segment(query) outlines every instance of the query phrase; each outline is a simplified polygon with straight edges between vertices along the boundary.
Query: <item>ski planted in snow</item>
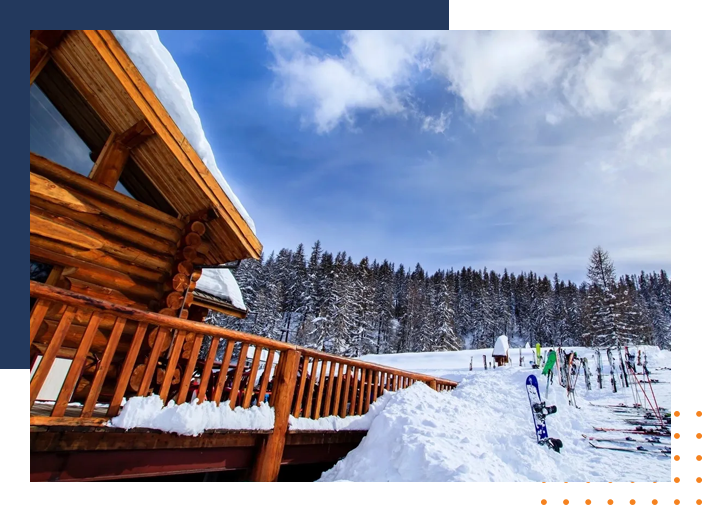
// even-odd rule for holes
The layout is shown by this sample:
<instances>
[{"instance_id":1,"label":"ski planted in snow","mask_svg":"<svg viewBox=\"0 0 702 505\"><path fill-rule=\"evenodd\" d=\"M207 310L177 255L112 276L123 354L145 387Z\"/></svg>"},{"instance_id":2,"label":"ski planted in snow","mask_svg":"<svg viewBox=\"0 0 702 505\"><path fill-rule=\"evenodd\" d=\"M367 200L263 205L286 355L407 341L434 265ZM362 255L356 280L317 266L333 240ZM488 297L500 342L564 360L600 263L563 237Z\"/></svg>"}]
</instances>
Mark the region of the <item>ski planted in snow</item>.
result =
<instances>
[{"instance_id":1,"label":"ski planted in snow","mask_svg":"<svg viewBox=\"0 0 702 505\"><path fill-rule=\"evenodd\" d=\"M527 377L526 382L526 389L531 408L536 434L537 442L559 452L563 445L562 441L558 439L549 437L548 434L545 420L546 416L555 413L557 410L556 406L547 406L542 401L540 395L537 377L532 374Z\"/></svg>"},{"instance_id":2,"label":"ski planted in snow","mask_svg":"<svg viewBox=\"0 0 702 505\"><path fill-rule=\"evenodd\" d=\"M627 376L627 372L625 362L622 355L621 346L618 347L619 358L620 364L619 362L620 372L620 381L626 386L624 387L629 387L629 381Z\"/></svg>"},{"instance_id":3,"label":"ski planted in snow","mask_svg":"<svg viewBox=\"0 0 702 505\"><path fill-rule=\"evenodd\" d=\"M609 363L610 368L611 382L614 394L615 393L617 392L617 386L616 381L615 370L614 359L612 354L611 349L607 348L607 355Z\"/></svg>"},{"instance_id":4,"label":"ski planted in snow","mask_svg":"<svg viewBox=\"0 0 702 505\"><path fill-rule=\"evenodd\" d=\"M587 358L582 357L584 358L581 358L581 365L583 369L586 385L588 391L592 390L591 379L591 374Z\"/></svg>"},{"instance_id":5,"label":"ski planted in snow","mask_svg":"<svg viewBox=\"0 0 702 505\"><path fill-rule=\"evenodd\" d=\"M603 381L602 376L603 372L602 367L602 360L601 356L600 351L598 348L595 352L596 363L597 379L599 387L601 390L603 387Z\"/></svg>"}]
</instances>

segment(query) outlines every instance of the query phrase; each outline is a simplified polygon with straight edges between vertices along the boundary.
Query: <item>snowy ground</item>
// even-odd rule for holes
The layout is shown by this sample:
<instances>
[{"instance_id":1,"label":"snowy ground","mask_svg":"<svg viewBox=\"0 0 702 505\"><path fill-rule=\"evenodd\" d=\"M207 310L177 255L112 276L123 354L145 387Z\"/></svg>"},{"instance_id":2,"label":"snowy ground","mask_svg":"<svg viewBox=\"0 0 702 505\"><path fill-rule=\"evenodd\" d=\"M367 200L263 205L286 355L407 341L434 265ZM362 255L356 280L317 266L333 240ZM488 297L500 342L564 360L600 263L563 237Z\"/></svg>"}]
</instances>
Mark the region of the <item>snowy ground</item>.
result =
<instances>
[{"instance_id":1,"label":"snowy ground","mask_svg":"<svg viewBox=\"0 0 702 505\"><path fill-rule=\"evenodd\" d=\"M478 350L444 353L424 353L364 356L363 360L451 379L461 383L453 392L437 393L421 383L394 394L372 421L367 435L358 447L322 476L321 481L499 481L614 482L670 481L670 457L661 455L593 449L581 435L623 438L628 434L595 432L593 426L629 428L620 414L590 404L633 404L630 388L623 387L613 394L607 375L601 391L593 375L593 391L587 391L583 377L578 378L577 398L580 409L569 406L565 390L556 384L550 387L548 403L558 405L558 412L547 418L549 436L562 439L564 446L560 454L536 444L532 418L525 391L525 378L535 371L530 368L531 350L523 350L526 366L519 367L519 349L511 349L512 366L484 370L481 357L490 351ZM662 382L653 385L658 405L670 409L670 371L658 369L670 366L670 352L646 347L651 377ZM591 370L595 371L594 351L576 347L579 356L588 358ZM544 396L545 378L538 373L540 387ZM473 371L468 370L471 356L473 360Z\"/></svg>"}]
</instances>

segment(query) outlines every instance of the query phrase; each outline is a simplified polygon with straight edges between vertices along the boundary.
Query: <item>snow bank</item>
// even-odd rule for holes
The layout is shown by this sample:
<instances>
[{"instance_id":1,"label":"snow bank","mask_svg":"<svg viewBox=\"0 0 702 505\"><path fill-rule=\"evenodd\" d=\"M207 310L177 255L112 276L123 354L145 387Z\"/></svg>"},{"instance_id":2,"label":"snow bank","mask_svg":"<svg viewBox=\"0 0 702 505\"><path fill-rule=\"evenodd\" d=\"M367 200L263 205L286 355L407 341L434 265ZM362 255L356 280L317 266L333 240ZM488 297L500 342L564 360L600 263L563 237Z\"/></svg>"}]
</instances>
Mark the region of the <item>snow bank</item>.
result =
<instances>
[{"instance_id":1,"label":"snow bank","mask_svg":"<svg viewBox=\"0 0 702 505\"><path fill-rule=\"evenodd\" d=\"M243 311L247 310L239 287L237 281L229 269L213 269L203 268L201 277L197 282L196 291L202 291L209 294L227 301L236 308Z\"/></svg>"},{"instance_id":2,"label":"snow bank","mask_svg":"<svg viewBox=\"0 0 702 505\"><path fill-rule=\"evenodd\" d=\"M315 420L304 418L296 418L290 415L289 426L290 430L330 430L334 431L355 430L368 430L375 418L379 415L396 392L385 391L373 404L371 404L367 413L361 416L350 416L343 418L336 416L331 416Z\"/></svg>"},{"instance_id":3,"label":"snow bank","mask_svg":"<svg viewBox=\"0 0 702 505\"><path fill-rule=\"evenodd\" d=\"M506 335L502 335L497 338L493 351L492 356L508 356L509 345L508 341L508 337Z\"/></svg>"},{"instance_id":4,"label":"snow bank","mask_svg":"<svg viewBox=\"0 0 702 505\"><path fill-rule=\"evenodd\" d=\"M255 224L227 182L217 165L210 145L206 138L199 116L194 107L189 88L172 56L160 41L157 32L153 30L113 30L112 32L144 78L166 109L171 117L183 133L252 231L256 233Z\"/></svg>"},{"instance_id":5,"label":"snow bank","mask_svg":"<svg viewBox=\"0 0 702 505\"><path fill-rule=\"evenodd\" d=\"M532 418L525 391L525 379L530 374L536 372L544 397L546 386L544 376L528 367L510 366L485 370L481 367L468 371L469 357L485 355L488 349L447 353L425 353L363 357L368 361L379 362L404 369L460 380L459 386L453 392L439 393L420 382L395 393L373 420L366 436L359 445L331 469L323 474L319 481L404 481L408 482L449 481L624 482L665 481L670 479L670 457L652 454L619 452L593 449L581 435L604 435L593 430L595 426L628 428L619 414L593 404L633 403L631 389L622 387L616 394L608 387L608 375L603 389L599 389L593 376L592 391L587 391L582 375L575 386L579 409L569 406L565 390L556 384L550 385L548 403L557 405L559 411L547 419L549 435L561 439L565 445L559 454L536 443ZM658 403L665 408L670 408L670 371L661 367L670 367L670 352L651 347L640 347L647 355L650 370L661 383L654 386ZM579 356L587 357L594 373L593 349L573 348ZM603 436L624 438L625 434L608 433ZM509 353L518 355L519 349L512 349ZM605 364L605 373L609 375L609 367Z\"/></svg>"},{"instance_id":6,"label":"snow bank","mask_svg":"<svg viewBox=\"0 0 702 505\"><path fill-rule=\"evenodd\" d=\"M124 405L119 415L108 422L108 426L126 429L138 428L150 428L182 435L196 436L209 429L254 430L272 430L274 423L274 410L266 403L246 409L238 407L232 410L227 402L223 402L219 406L214 402L206 401L199 405L195 402L177 405L172 400L166 407L158 395L152 395L148 397L131 397Z\"/></svg>"}]
</instances>

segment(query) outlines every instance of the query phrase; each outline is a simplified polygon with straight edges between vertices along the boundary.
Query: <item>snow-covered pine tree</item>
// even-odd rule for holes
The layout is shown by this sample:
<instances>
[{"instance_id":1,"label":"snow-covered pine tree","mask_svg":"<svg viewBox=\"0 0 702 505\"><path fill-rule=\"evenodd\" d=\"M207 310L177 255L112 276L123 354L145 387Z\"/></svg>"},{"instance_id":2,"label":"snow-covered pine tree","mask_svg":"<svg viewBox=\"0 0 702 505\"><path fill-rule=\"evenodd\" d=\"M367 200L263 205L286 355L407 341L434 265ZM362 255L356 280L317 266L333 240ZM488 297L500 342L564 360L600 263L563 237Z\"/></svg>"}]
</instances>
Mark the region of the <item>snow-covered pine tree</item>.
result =
<instances>
[{"instance_id":1,"label":"snow-covered pine tree","mask_svg":"<svg viewBox=\"0 0 702 505\"><path fill-rule=\"evenodd\" d=\"M604 347L618 346L627 343L622 333L623 303L622 297L618 296L614 265L607 252L598 245L591 255L587 275L589 282L587 297L587 318L585 322L585 339L591 346Z\"/></svg>"},{"instance_id":2,"label":"snow-covered pine tree","mask_svg":"<svg viewBox=\"0 0 702 505\"><path fill-rule=\"evenodd\" d=\"M444 277L439 283L437 296L436 319L437 324L435 332L436 336L431 350L438 351L451 351L462 350L464 347L464 343L458 336L456 332L455 323L454 301L455 293L450 288L448 278Z\"/></svg>"}]
</instances>

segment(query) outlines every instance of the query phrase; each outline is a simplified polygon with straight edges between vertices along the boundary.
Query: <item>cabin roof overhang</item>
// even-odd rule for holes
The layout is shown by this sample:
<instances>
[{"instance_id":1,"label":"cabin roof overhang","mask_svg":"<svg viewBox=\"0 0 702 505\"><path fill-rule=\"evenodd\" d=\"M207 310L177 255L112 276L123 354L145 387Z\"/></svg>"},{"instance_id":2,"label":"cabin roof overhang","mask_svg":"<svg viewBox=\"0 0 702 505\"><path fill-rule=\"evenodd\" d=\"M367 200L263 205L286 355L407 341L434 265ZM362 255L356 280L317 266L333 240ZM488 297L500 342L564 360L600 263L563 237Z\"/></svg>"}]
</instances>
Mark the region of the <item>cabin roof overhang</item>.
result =
<instances>
[{"instance_id":1,"label":"cabin roof overhang","mask_svg":"<svg viewBox=\"0 0 702 505\"><path fill-rule=\"evenodd\" d=\"M249 312L235 306L230 302L196 288L193 293L193 305L199 306L239 318L245 318Z\"/></svg>"},{"instance_id":2,"label":"cabin roof overhang","mask_svg":"<svg viewBox=\"0 0 702 505\"><path fill-rule=\"evenodd\" d=\"M117 132L123 132L144 120L155 134L130 151L133 159L180 217L193 216L208 216L207 231L210 247L205 257L208 264L220 264L247 258L260 259L262 246L255 234L186 138L110 30L76 30L65 33L58 45L51 49L51 58L110 129Z\"/></svg>"}]
</instances>

